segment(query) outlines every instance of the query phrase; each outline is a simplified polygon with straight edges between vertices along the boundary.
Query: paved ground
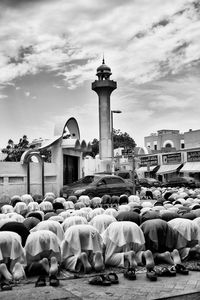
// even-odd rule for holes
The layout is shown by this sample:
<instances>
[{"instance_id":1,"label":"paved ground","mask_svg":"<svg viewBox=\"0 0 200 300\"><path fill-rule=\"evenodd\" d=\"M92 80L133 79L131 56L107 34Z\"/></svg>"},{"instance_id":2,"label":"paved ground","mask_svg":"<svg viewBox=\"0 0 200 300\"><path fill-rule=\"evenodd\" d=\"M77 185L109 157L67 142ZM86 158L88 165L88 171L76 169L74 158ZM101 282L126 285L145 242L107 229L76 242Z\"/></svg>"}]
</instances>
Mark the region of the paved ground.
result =
<instances>
[{"instance_id":1,"label":"paved ground","mask_svg":"<svg viewBox=\"0 0 200 300\"><path fill-rule=\"evenodd\" d=\"M186 276L178 274L176 277L159 277L157 282L150 282L146 277L144 269L137 274L137 279L134 281L130 281L124 278L122 271L118 272L119 284L106 287L102 286L93 286L88 284L89 276L77 279L72 279L73 276L60 280L60 286L56 288L49 286L47 280L47 286L45 287L36 288L34 284L35 279L28 282L21 283L13 287L12 291L0 291L0 299L11 300L56 300L61 299L59 300L69 299L78 300L82 299L87 300L93 299L104 300L110 299L115 300L131 300L172 299L188 299L186 300L195 299L200 299L200 271L190 271L190 274Z\"/></svg>"}]
</instances>

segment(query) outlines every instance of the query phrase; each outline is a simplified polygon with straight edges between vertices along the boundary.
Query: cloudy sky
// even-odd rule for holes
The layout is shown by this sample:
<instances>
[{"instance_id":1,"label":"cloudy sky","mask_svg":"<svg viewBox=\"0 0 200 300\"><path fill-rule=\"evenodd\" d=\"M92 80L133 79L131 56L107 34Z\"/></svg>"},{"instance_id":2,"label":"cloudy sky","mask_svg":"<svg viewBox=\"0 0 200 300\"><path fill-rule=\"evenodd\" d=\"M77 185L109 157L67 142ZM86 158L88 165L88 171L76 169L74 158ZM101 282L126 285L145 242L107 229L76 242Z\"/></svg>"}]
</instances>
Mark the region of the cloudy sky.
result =
<instances>
[{"instance_id":1,"label":"cloudy sky","mask_svg":"<svg viewBox=\"0 0 200 300\"><path fill-rule=\"evenodd\" d=\"M81 138L89 142L95 138L99 138L98 127L98 102L97 95L91 89L91 84L96 78L96 69L101 63L104 52L106 64L112 68L112 79L117 81L118 87L111 96L111 109L121 110L122 114L114 115L114 128L126 132L135 139L138 146L143 146L144 136L161 129L178 129L182 132L200 128L200 0L100 0L0 0L0 148L6 146L8 139L12 138L16 144L20 137L26 134L30 142L33 138L49 138L53 136L54 124L60 118L75 117L79 123Z\"/></svg>"}]
</instances>

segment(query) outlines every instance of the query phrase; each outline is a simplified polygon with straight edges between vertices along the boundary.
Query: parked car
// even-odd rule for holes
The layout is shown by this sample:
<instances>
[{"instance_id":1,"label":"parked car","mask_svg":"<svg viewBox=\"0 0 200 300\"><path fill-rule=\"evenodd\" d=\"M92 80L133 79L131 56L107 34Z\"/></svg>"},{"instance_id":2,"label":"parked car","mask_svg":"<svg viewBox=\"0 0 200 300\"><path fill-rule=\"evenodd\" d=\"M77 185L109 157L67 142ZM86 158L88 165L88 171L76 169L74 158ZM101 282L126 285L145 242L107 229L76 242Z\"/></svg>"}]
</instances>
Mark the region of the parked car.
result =
<instances>
[{"instance_id":1,"label":"parked car","mask_svg":"<svg viewBox=\"0 0 200 300\"><path fill-rule=\"evenodd\" d=\"M193 188L200 187L200 182L193 178L194 177L181 176L177 176L172 178L168 181L164 183L163 182L163 186L168 187L186 187Z\"/></svg>"},{"instance_id":2,"label":"parked car","mask_svg":"<svg viewBox=\"0 0 200 300\"><path fill-rule=\"evenodd\" d=\"M138 180L140 185L144 187L157 187L161 186L162 183L159 181L153 178L141 178L139 179Z\"/></svg>"},{"instance_id":3,"label":"parked car","mask_svg":"<svg viewBox=\"0 0 200 300\"><path fill-rule=\"evenodd\" d=\"M132 171L117 171L116 174L117 175L123 178L124 180L133 184L132 175ZM140 191L141 190L141 186L138 179L137 174L135 174L135 189L136 191Z\"/></svg>"},{"instance_id":4,"label":"parked car","mask_svg":"<svg viewBox=\"0 0 200 300\"><path fill-rule=\"evenodd\" d=\"M120 195L122 194L131 195L133 190L133 183L125 180L119 176L113 175L108 175L96 174L94 175L88 175L73 183L65 186L61 189L60 194L61 196L66 198L71 195L75 195L78 197L82 195L87 195L91 198L97 196L101 197L105 194L114 195Z\"/></svg>"}]
</instances>

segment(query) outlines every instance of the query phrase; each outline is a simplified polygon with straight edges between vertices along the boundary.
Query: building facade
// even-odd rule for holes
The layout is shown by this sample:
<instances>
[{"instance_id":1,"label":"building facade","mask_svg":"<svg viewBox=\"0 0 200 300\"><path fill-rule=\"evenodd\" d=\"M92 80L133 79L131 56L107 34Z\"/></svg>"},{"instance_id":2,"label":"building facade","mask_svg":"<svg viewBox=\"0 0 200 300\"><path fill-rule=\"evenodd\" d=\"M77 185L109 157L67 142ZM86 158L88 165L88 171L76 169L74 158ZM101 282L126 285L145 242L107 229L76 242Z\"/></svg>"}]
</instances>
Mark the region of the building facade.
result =
<instances>
[{"instance_id":1,"label":"building facade","mask_svg":"<svg viewBox=\"0 0 200 300\"><path fill-rule=\"evenodd\" d=\"M191 130L191 128L188 132L180 133L179 130L160 130L156 133L151 135L144 138L144 143L148 150L148 154L139 156L140 162L140 167L136 170L139 177L149 177L156 178L162 182L169 181L172 177L179 176L190 176L200 181L200 130Z\"/></svg>"},{"instance_id":2,"label":"building facade","mask_svg":"<svg viewBox=\"0 0 200 300\"><path fill-rule=\"evenodd\" d=\"M149 149L154 152L159 151L166 151L164 152L175 150L175 151L179 150L192 148L196 148L200 147L200 130L195 130L189 129L189 131L182 133L181 134L179 130L173 130L161 129L163 130L158 130L157 133L152 133L144 138L144 145Z\"/></svg>"},{"instance_id":3,"label":"building facade","mask_svg":"<svg viewBox=\"0 0 200 300\"><path fill-rule=\"evenodd\" d=\"M54 192L56 196L59 196L60 190L63 186L77 180L82 177L83 165L82 153L90 151L90 144L86 144L85 140L80 141L80 133L78 124L75 118L71 117L66 120L60 120L55 124L54 135L51 139L45 141L41 144L42 140L33 142L38 146L32 150L27 150L22 156L20 162L0 162L0 195L7 195L11 196L16 195L21 195L26 193L35 194L41 194L43 195L47 192ZM51 162L43 162L38 150L49 149L51 152ZM32 157L37 159L33 162Z\"/></svg>"}]
</instances>

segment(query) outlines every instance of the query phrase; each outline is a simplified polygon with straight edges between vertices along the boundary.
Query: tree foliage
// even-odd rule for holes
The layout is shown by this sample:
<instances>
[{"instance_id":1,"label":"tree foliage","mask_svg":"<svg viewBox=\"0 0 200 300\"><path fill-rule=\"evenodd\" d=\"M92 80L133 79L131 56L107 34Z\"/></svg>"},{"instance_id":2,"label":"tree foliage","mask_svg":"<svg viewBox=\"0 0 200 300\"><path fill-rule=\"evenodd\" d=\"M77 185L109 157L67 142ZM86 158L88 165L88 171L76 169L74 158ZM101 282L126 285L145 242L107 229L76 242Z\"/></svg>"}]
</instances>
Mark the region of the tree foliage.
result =
<instances>
[{"instance_id":1,"label":"tree foliage","mask_svg":"<svg viewBox=\"0 0 200 300\"><path fill-rule=\"evenodd\" d=\"M127 149L129 148L133 149L136 145L135 141L134 140L127 132L123 133L119 130L121 129L115 130L114 128L113 133L113 137L114 149L121 147Z\"/></svg>"},{"instance_id":2,"label":"tree foliage","mask_svg":"<svg viewBox=\"0 0 200 300\"><path fill-rule=\"evenodd\" d=\"M21 138L20 139L18 144L14 144L13 140L11 139L8 140L8 144L7 144L6 148L2 149L2 153L6 153L7 154L7 158L6 156L5 161L16 161L14 162L20 161L22 155L26 150L30 149L29 144L29 142L26 135L25 135Z\"/></svg>"},{"instance_id":3,"label":"tree foliage","mask_svg":"<svg viewBox=\"0 0 200 300\"><path fill-rule=\"evenodd\" d=\"M113 137L114 149L121 147L126 149L130 148L133 149L136 145L135 141L134 140L128 133L122 133L119 129L117 130L114 129L113 132ZM93 157L95 157L99 152L99 140L95 138L94 138L91 144L92 150L90 153L86 153L86 155L90 155Z\"/></svg>"},{"instance_id":4,"label":"tree foliage","mask_svg":"<svg viewBox=\"0 0 200 300\"><path fill-rule=\"evenodd\" d=\"M26 151L30 149L34 149L35 147L35 146L30 144L26 135L23 135L23 136L16 145L13 141L14 140L10 139L8 141L7 147L2 149L2 153L8 154L4 161L11 161L16 162L20 161L22 154ZM40 151L40 155L43 157L44 161L49 162L51 161L51 151L45 149Z\"/></svg>"}]
</instances>

